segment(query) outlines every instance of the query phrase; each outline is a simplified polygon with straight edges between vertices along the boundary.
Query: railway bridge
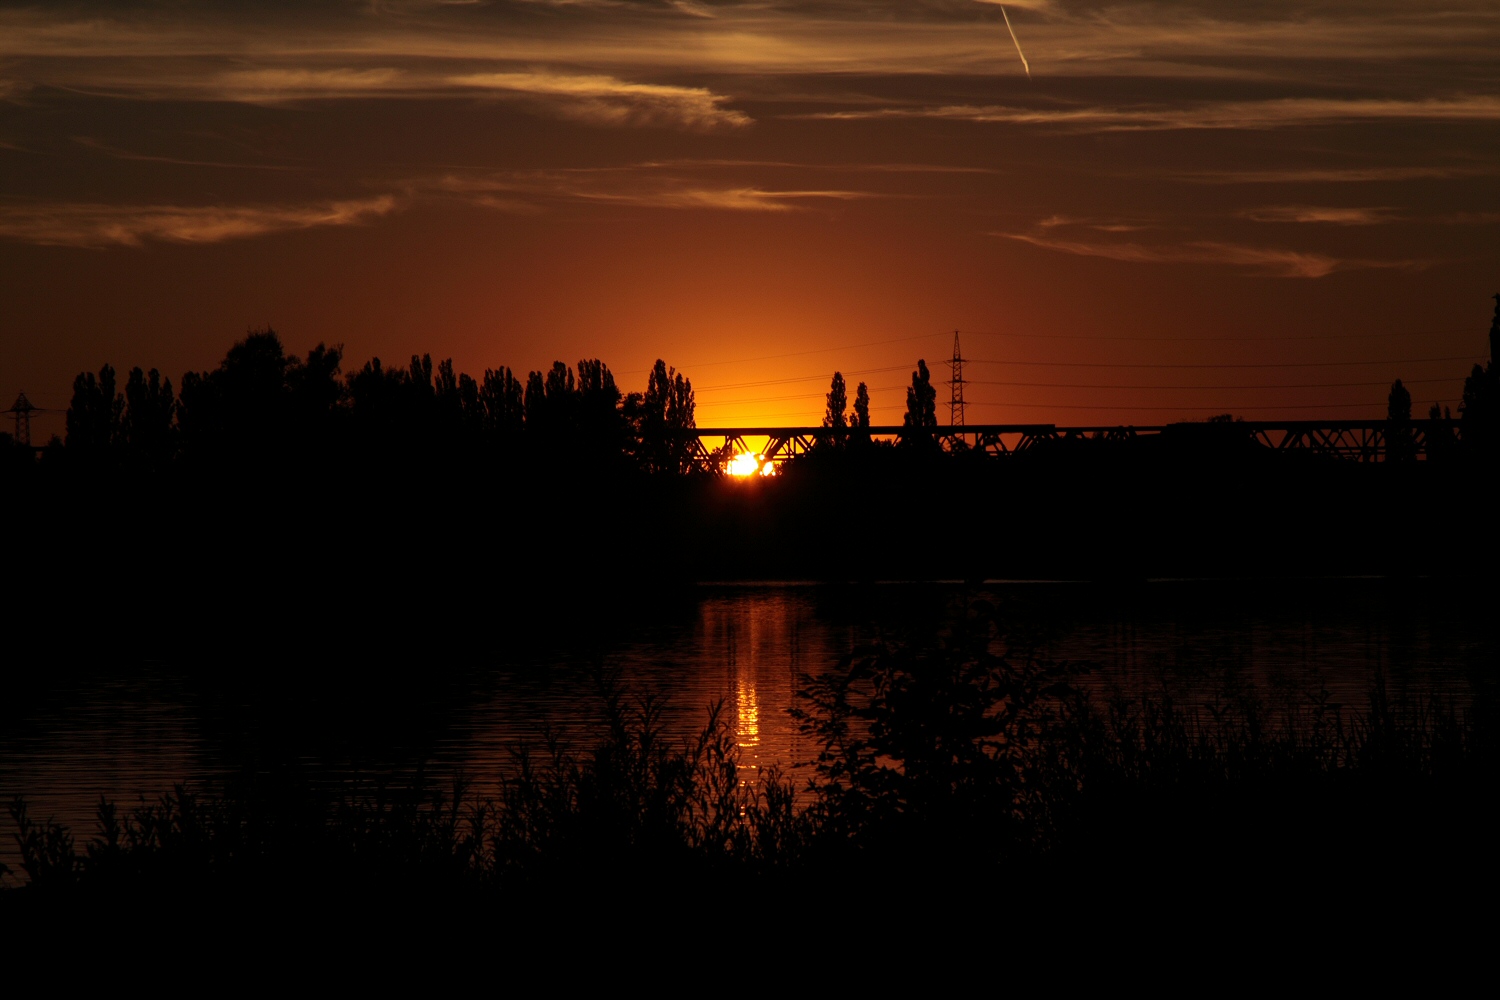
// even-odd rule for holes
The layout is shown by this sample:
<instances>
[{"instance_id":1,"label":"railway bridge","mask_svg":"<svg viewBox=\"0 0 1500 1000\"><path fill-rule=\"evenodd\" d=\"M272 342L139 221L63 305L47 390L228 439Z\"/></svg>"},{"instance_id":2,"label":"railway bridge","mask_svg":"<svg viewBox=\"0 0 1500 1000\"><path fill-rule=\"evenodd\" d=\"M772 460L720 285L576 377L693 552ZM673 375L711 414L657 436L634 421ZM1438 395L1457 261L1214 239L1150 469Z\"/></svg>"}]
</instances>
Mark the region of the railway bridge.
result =
<instances>
[{"instance_id":1,"label":"railway bridge","mask_svg":"<svg viewBox=\"0 0 1500 1000\"><path fill-rule=\"evenodd\" d=\"M1456 447L1463 433L1460 420L1421 418L1398 427L1387 421L1198 422L1148 426L1059 426L1051 424L989 424L926 428L914 431L949 452L968 452L1002 460L1034 449L1081 441L1125 442L1162 437L1204 453L1245 445L1277 452L1311 453L1340 461L1367 463L1401 460L1426 461L1445 447ZM690 468L696 471L747 474L774 472L795 457L857 436L897 443L915 432L905 426L873 426L866 428L786 427L705 427L687 431Z\"/></svg>"}]
</instances>

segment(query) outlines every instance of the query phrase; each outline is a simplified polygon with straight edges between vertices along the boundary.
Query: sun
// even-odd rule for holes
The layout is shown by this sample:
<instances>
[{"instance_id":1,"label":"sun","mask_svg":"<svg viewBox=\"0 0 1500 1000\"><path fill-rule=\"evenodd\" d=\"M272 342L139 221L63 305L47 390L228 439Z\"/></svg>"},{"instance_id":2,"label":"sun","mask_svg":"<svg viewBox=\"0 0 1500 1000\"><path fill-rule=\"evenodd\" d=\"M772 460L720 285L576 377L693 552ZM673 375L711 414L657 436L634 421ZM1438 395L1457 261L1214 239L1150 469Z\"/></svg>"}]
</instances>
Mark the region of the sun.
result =
<instances>
[{"instance_id":1,"label":"sun","mask_svg":"<svg viewBox=\"0 0 1500 1000\"><path fill-rule=\"evenodd\" d=\"M760 455L748 452L743 452L734 456L728 464L727 470L730 475L737 477L752 477L758 475L766 476L774 474L774 466L770 463L766 463Z\"/></svg>"}]
</instances>

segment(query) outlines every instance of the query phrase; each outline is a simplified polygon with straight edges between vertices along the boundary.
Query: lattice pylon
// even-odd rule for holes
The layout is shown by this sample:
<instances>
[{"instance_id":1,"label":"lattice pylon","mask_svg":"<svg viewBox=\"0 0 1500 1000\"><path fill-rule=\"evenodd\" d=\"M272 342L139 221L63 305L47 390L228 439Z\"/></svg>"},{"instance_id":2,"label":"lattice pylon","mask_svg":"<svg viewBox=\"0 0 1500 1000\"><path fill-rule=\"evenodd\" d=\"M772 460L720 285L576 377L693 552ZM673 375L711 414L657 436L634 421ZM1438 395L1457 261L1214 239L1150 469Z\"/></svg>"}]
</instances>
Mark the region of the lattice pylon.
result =
<instances>
[{"instance_id":1,"label":"lattice pylon","mask_svg":"<svg viewBox=\"0 0 1500 1000\"><path fill-rule=\"evenodd\" d=\"M35 408L22 392L18 397L10 412L14 415L15 427L14 438L17 443L23 446L29 447L31 443L30 434L30 414Z\"/></svg>"},{"instance_id":2,"label":"lattice pylon","mask_svg":"<svg viewBox=\"0 0 1500 1000\"><path fill-rule=\"evenodd\" d=\"M956 427L965 427L965 407L963 367L965 361L962 357L960 348L959 331L955 330L954 336L953 355L949 362L951 373L949 384L951 388L950 399L950 425Z\"/></svg>"}]
</instances>

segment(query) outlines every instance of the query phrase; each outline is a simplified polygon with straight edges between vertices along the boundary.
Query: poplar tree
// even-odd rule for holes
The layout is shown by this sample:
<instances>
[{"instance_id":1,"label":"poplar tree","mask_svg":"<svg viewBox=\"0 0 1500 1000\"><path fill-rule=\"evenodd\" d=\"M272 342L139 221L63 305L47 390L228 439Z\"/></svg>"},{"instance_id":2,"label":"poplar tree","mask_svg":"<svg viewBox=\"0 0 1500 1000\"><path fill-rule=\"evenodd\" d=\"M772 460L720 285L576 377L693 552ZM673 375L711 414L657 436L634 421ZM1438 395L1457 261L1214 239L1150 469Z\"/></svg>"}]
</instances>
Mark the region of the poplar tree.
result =
<instances>
[{"instance_id":1,"label":"poplar tree","mask_svg":"<svg viewBox=\"0 0 1500 1000\"><path fill-rule=\"evenodd\" d=\"M933 442L932 431L937 427L936 408L936 389L932 386L929 371L924 360L919 359L917 370L912 373L912 385L907 389L906 410L903 419L904 432L902 438L902 443L909 446L927 445Z\"/></svg>"},{"instance_id":2,"label":"poplar tree","mask_svg":"<svg viewBox=\"0 0 1500 1000\"><path fill-rule=\"evenodd\" d=\"M84 452L103 454L120 438L125 399L116 392L116 373L111 365L105 364L96 377L92 372L81 373L75 378L72 396L66 418L66 447Z\"/></svg>"},{"instance_id":3,"label":"poplar tree","mask_svg":"<svg viewBox=\"0 0 1500 1000\"><path fill-rule=\"evenodd\" d=\"M847 403L846 383L841 373L836 371L833 375L830 390L826 396L826 411L822 423L823 427L833 429L845 429L848 425L845 414Z\"/></svg>"},{"instance_id":4,"label":"poplar tree","mask_svg":"<svg viewBox=\"0 0 1500 1000\"><path fill-rule=\"evenodd\" d=\"M1398 377L1393 383L1388 394L1388 408L1386 434L1388 461L1403 461L1411 457L1413 442L1411 422L1411 395Z\"/></svg>"},{"instance_id":5,"label":"poplar tree","mask_svg":"<svg viewBox=\"0 0 1500 1000\"><path fill-rule=\"evenodd\" d=\"M162 379L158 370L153 368L147 375L139 366L129 372L125 392L126 405L122 423L124 439L133 459L149 466L154 466L169 459L172 447L173 421L176 403L171 381Z\"/></svg>"}]
</instances>

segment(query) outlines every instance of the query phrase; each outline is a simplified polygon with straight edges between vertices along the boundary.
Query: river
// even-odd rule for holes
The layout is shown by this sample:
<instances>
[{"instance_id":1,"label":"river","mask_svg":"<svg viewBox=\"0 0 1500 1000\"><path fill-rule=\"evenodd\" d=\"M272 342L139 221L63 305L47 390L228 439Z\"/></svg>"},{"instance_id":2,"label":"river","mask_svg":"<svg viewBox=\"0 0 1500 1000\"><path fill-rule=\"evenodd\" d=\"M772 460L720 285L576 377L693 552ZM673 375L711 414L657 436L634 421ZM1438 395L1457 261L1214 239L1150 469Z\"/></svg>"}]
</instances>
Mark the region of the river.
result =
<instances>
[{"instance_id":1,"label":"river","mask_svg":"<svg viewBox=\"0 0 1500 1000\"><path fill-rule=\"evenodd\" d=\"M991 602L1012 643L1091 668L1081 681L1101 693L1169 693L1183 705L1205 704L1228 697L1254 697L1272 711L1320 698L1360 710L1378 676L1396 698L1468 701L1480 686L1494 683L1497 658L1488 601L1461 584L1437 580L1301 579L1284 581L1187 580L1136 583L992 582L979 587L937 583L846 586L803 584L703 585L687 597L609 624L607 630L558 627L516 643L487 631L483 621L451 622L423 655L390 664L368 654L331 672L325 664L281 663L220 668L207 656L150 659L68 658L30 665L28 683L11 682L0 725L0 796L26 795L34 818L53 817L86 838L100 794L126 805L182 782L206 782L237 771L292 767L315 780L341 780L353 774L405 779L419 766L441 780L461 771L483 795L507 773L517 746L539 746L549 734L573 745L586 744L600 719L600 676L615 675L632 703L648 696L663 706L663 726L681 738L701 728L710 705L719 703L741 749L745 774L774 763L802 777L814 749L789 716L801 674L824 670L873 641L932 643L973 600ZM18 868L12 825L5 817L0 861Z\"/></svg>"}]
</instances>

